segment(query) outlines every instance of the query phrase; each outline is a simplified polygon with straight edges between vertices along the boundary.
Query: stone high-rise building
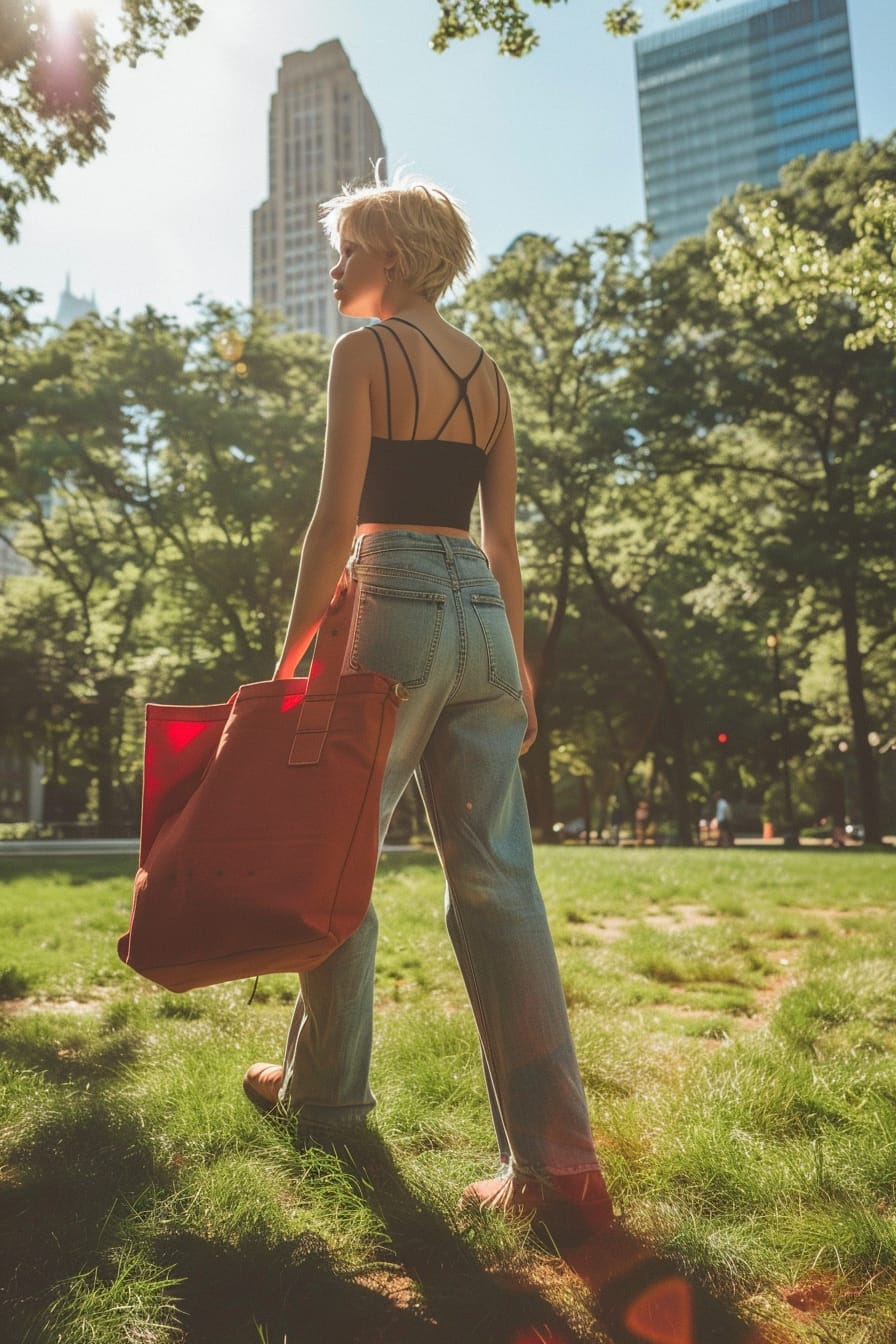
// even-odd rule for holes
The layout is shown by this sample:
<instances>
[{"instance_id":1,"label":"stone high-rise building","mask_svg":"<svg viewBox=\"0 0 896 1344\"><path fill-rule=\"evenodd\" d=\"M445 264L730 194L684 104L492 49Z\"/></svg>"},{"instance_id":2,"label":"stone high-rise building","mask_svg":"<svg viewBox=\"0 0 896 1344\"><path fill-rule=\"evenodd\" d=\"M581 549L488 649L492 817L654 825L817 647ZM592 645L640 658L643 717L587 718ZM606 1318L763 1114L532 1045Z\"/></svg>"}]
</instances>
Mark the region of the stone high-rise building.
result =
<instances>
[{"instance_id":1,"label":"stone high-rise building","mask_svg":"<svg viewBox=\"0 0 896 1344\"><path fill-rule=\"evenodd\" d=\"M374 162L386 158L380 128L339 40L331 40L312 50L285 54L278 74L277 91L272 95L269 116L269 196L252 214L252 303L284 315L288 329L316 331L331 340L362 323L338 315L328 273L336 258L318 222L317 205L335 194L343 184L372 176Z\"/></svg>"}]
</instances>

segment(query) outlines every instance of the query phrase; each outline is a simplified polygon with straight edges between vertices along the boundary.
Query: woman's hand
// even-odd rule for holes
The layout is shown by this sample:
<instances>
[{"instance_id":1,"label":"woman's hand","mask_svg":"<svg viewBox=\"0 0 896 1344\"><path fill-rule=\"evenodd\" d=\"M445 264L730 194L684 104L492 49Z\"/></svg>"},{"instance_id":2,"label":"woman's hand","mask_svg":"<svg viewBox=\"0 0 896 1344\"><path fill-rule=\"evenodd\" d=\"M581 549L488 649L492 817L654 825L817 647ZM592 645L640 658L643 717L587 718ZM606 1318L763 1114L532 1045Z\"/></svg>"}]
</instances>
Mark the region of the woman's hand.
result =
<instances>
[{"instance_id":1,"label":"woman's hand","mask_svg":"<svg viewBox=\"0 0 896 1344\"><path fill-rule=\"evenodd\" d=\"M527 754L537 736L538 726L533 691L526 678L527 683L523 690L522 701L528 716L528 724L519 755Z\"/></svg>"}]
</instances>

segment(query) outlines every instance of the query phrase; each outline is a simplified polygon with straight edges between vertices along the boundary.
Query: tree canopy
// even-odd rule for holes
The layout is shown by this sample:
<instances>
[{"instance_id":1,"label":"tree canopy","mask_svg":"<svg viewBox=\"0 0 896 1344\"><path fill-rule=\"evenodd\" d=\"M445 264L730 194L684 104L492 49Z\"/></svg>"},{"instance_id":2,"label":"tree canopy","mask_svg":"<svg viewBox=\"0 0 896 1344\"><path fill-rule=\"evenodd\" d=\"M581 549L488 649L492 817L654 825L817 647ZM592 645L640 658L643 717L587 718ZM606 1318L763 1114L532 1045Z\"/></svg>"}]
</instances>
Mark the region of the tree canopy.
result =
<instances>
[{"instance_id":1,"label":"tree canopy","mask_svg":"<svg viewBox=\"0 0 896 1344\"><path fill-rule=\"evenodd\" d=\"M518 0L438 0L439 23L430 43L435 51L442 52L454 41L476 37L485 32L494 32L498 38L498 49L503 54L518 58L526 56L539 44L539 35L532 21L532 11ZM636 34L641 30L643 19L634 0L623 0L604 9L603 25L612 36L622 37ZM670 19L677 20L702 8L708 0L667 0L665 10ZM531 4L548 8L568 0L531 0ZM585 0L594 6L597 0Z\"/></svg>"},{"instance_id":2,"label":"tree canopy","mask_svg":"<svg viewBox=\"0 0 896 1344\"><path fill-rule=\"evenodd\" d=\"M711 263L720 232L737 229L755 194L746 189L715 213L708 239L688 239L652 261L642 231L599 231L567 248L542 235L523 233L469 285L448 316L482 341L502 365L513 396L519 448L520 539L528 610L526 634L543 733L524 762L533 820L546 838L557 815L601 823L616 799L628 821L642 796L665 833L686 842L716 788L726 789L739 825L786 821L782 771L787 764L798 821L853 814L875 841L896 812L896 751L893 746L896 561L894 414L896 343L846 340L867 327L867 312L852 294L825 293L807 323L797 296L783 291L765 306L750 291L722 294ZM31 326L26 295L0 302L0 527L32 572L0 581L0 736L42 757L61 814L89 778L105 825L135 812L142 706L146 700L204 701L228 696L236 683L270 675L294 580L298 544L314 505L323 439L327 350L320 337L284 333L269 316L202 302L187 325L149 310L130 321L84 317L65 332ZM791 228L821 239L832 258L853 247L852 221L877 182L896 182L896 144L888 140L789 166L773 198ZM775 263L747 232L742 243L755 276L774 276Z\"/></svg>"},{"instance_id":3,"label":"tree canopy","mask_svg":"<svg viewBox=\"0 0 896 1344\"><path fill-rule=\"evenodd\" d=\"M67 161L86 163L104 149L112 118L106 102L106 86L111 65L124 60L133 66L143 54L162 55L170 39L195 29L202 15L201 5L189 0L123 0L118 16L121 32L114 40L108 36L90 8L72 5L69 15L46 0L9 0L0 11L0 234L11 242L18 238L23 206L33 198L53 200L51 181L58 168Z\"/></svg>"},{"instance_id":4,"label":"tree canopy","mask_svg":"<svg viewBox=\"0 0 896 1344\"><path fill-rule=\"evenodd\" d=\"M225 700L237 684L270 676L292 591L301 535L310 519L317 488L324 428L327 351L322 338L279 333L268 319L210 304L185 328L149 309L128 323L88 316L45 342L10 342L2 390L0 512L5 535L33 572L2 581L0 683L5 689L0 735L44 757L51 791L61 794L79 768L97 781L99 818L107 829L135 802L129 788L138 773L142 706L148 700Z\"/></svg>"},{"instance_id":5,"label":"tree canopy","mask_svg":"<svg viewBox=\"0 0 896 1344\"><path fill-rule=\"evenodd\" d=\"M824 311L846 307L856 316L843 338L844 348L855 351L876 341L896 344L896 135L882 143L866 142L847 151L848 158L828 153L818 156L810 170L804 164L787 166L781 175L781 189L740 188L736 196L736 210L724 210L715 220L711 265L720 283L723 302L735 307L749 303L762 315L790 307L803 331L822 319ZM851 173L840 183L824 182L831 162L850 164ZM807 208L821 193L823 210L807 221ZM857 160L861 170L857 177L853 165Z\"/></svg>"}]
</instances>

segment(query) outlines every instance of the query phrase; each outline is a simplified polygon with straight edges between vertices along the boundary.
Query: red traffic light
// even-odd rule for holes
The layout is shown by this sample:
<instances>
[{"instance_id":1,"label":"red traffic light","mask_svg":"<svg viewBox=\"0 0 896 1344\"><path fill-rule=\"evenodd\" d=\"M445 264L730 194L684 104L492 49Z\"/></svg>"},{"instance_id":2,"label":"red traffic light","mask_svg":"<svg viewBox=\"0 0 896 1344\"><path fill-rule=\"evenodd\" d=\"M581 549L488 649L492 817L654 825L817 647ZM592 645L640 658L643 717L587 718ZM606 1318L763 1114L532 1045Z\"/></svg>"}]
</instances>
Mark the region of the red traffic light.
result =
<instances>
[{"instance_id":1,"label":"red traffic light","mask_svg":"<svg viewBox=\"0 0 896 1344\"><path fill-rule=\"evenodd\" d=\"M720 745L725 745L729 742L729 737L727 732L722 731L717 734L717 740Z\"/></svg>"}]
</instances>

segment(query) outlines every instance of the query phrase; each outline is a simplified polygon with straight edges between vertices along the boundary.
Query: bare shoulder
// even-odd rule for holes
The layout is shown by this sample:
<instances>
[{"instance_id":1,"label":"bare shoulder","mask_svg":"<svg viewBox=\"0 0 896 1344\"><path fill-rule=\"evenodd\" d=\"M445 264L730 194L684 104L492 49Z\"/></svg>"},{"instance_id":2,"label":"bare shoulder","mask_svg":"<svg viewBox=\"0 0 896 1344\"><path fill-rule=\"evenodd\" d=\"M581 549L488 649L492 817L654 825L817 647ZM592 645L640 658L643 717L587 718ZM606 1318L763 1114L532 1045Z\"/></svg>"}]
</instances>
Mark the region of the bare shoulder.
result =
<instances>
[{"instance_id":1,"label":"bare shoulder","mask_svg":"<svg viewBox=\"0 0 896 1344\"><path fill-rule=\"evenodd\" d=\"M474 338L459 328L441 318L445 338L450 345L459 353L473 354L483 348Z\"/></svg>"},{"instance_id":2,"label":"bare shoulder","mask_svg":"<svg viewBox=\"0 0 896 1344\"><path fill-rule=\"evenodd\" d=\"M375 342L371 337L369 328L362 328L344 334L337 339L331 353L331 368L350 377L352 373L367 374L371 367L371 356L374 352Z\"/></svg>"}]
</instances>

